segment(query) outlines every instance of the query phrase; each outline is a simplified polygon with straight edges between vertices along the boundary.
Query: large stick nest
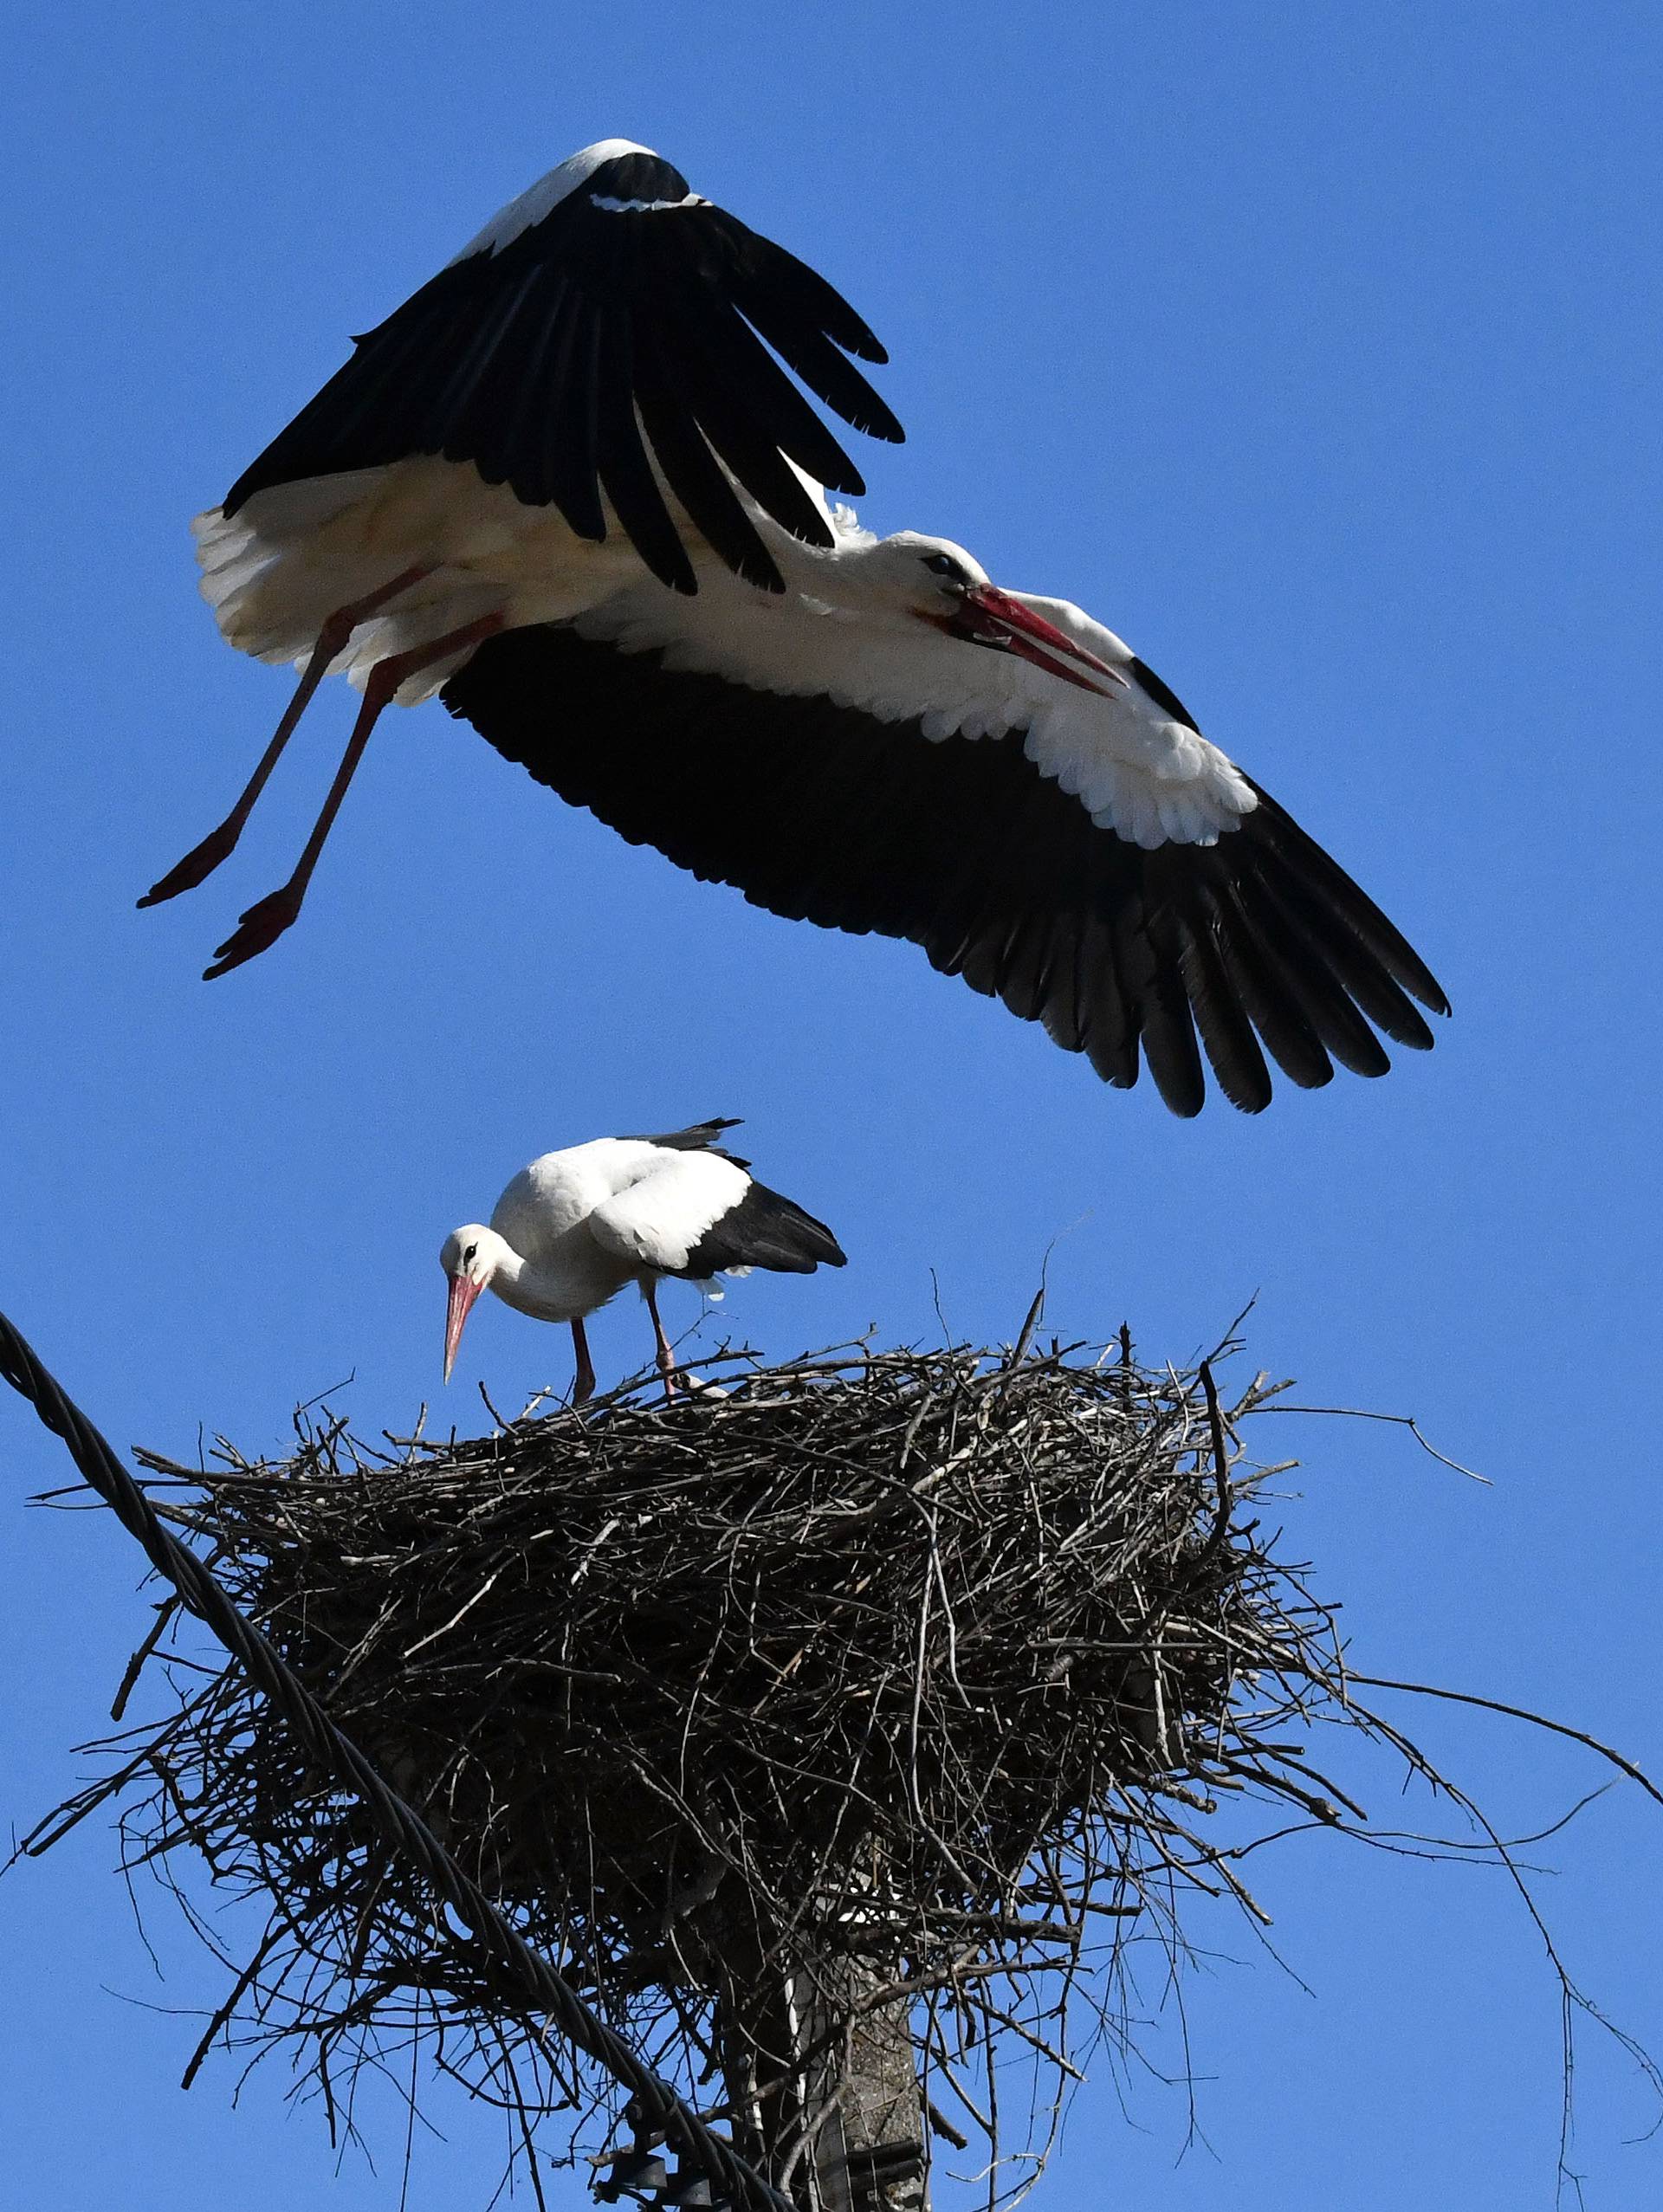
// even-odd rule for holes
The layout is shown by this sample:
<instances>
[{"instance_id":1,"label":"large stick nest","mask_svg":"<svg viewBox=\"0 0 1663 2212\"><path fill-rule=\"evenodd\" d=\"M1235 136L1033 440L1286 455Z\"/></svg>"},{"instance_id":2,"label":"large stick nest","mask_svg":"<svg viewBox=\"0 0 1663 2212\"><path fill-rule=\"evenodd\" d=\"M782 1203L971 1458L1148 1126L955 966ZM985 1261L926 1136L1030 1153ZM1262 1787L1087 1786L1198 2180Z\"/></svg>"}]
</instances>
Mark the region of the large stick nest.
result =
<instances>
[{"instance_id":1,"label":"large stick nest","mask_svg":"<svg viewBox=\"0 0 1663 2212\"><path fill-rule=\"evenodd\" d=\"M743 2046L757 2079L779 2070L768 1989L817 1990L831 2028L820 2071L835 2098L853 2013L909 2040L945 2133L984 2134L1016 2187L1033 2170L1056 2098L998 2099L990 2074L1012 2054L1071 2075L1071 2054L1123 2014L1113 1962L1146 1932L1175 1950L1185 1890L1243 1891L1207 1826L1220 1786L1337 1818L1289 1736L1343 1693L1331 1620L1243 1516L1264 1471L1239 1458L1239 1429L1269 1394L1262 1380L1220 1409L1208 1371L1148 1370L1124 1343L1109 1354L854 1351L754 1372L667 1407L640 1393L506 1424L487 1439L366 1448L333 1421L304 1422L291 1458L249 1464L227 1448L204 1471L146 1460L168 1515L204 1541L225 1583L397 1787L562 1969L715 2112L734 2105ZM525 2119L600 2093L527 2022L506 2021L471 1957L353 1801L332 1791L236 1670L204 1669L196 1636L158 1649L168 1686L165 1715L120 1738L122 1764L71 1809L79 1815L122 1787L128 1863L194 1847L232 1893L261 1900L269 1918L210 2033L268 2044L293 2037L326 2091L413 2033L437 2033L439 2060Z\"/></svg>"}]
</instances>

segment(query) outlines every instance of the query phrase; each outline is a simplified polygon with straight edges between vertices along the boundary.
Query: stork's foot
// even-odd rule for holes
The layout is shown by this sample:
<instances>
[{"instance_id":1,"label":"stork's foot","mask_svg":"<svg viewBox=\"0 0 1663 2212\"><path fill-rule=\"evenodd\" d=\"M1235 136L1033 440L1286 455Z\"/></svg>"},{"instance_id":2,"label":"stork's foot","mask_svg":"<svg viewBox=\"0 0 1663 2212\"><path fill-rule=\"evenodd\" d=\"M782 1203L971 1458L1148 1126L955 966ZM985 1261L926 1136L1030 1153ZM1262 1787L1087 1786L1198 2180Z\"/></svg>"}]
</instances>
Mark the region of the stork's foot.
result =
<instances>
[{"instance_id":1,"label":"stork's foot","mask_svg":"<svg viewBox=\"0 0 1663 2212\"><path fill-rule=\"evenodd\" d=\"M137 901L139 909L155 906L199 885L229 857L238 841L241 825L228 823L220 825Z\"/></svg>"},{"instance_id":2,"label":"stork's foot","mask_svg":"<svg viewBox=\"0 0 1663 2212\"><path fill-rule=\"evenodd\" d=\"M215 962L204 971L204 980L212 980L251 960L269 948L295 921L301 910L303 891L291 882L259 901L241 916L238 929L217 949Z\"/></svg>"}]
</instances>

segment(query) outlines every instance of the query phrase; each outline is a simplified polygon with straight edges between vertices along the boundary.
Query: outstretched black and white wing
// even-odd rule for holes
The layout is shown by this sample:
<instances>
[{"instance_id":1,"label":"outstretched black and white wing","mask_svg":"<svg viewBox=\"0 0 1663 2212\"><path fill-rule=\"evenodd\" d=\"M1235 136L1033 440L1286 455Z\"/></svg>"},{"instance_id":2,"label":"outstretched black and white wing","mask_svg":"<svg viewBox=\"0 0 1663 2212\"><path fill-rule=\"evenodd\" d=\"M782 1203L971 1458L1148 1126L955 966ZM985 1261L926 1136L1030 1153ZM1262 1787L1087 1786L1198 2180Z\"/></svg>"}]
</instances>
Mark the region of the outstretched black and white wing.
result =
<instances>
[{"instance_id":1,"label":"outstretched black and white wing","mask_svg":"<svg viewBox=\"0 0 1663 2212\"><path fill-rule=\"evenodd\" d=\"M527 629L487 642L444 688L445 703L542 784L702 878L732 884L769 911L844 930L903 938L1090 1062L1111 1084L1131 1087L1144 1060L1169 1108L1193 1116L1205 1098L1204 1052L1225 1095L1245 1111L1261 1109L1272 1095L1267 1056L1301 1087L1327 1083L1336 1064L1374 1077L1390 1065L1380 1037L1420 1050L1433 1042L1420 1006L1446 1013L1443 991L1400 932L1335 861L1198 731L1179 700L1114 636L1064 602L1026 603L1123 672L1124 691L1086 693L926 629L896 641L813 615L806 601L717 609L715 592L624 616Z\"/></svg>"},{"instance_id":2,"label":"outstretched black and white wing","mask_svg":"<svg viewBox=\"0 0 1663 2212\"><path fill-rule=\"evenodd\" d=\"M690 595L697 583L658 478L724 562L750 582L778 592L782 580L729 477L769 516L809 545L831 545L825 514L789 463L832 488L858 493L863 480L843 448L780 362L847 423L881 439L901 440L901 424L848 357L881 365L888 356L867 325L834 288L803 262L691 191L679 171L646 149L614 139L577 153L502 210L448 267L355 345L354 355L236 482L223 503L227 517L262 489L296 481L389 466L415 455L472 463L488 483L507 483L524 504L554 506L578 536L598 541L607 533L603 498L659 581Z\"/></svg>"}]
</instances>

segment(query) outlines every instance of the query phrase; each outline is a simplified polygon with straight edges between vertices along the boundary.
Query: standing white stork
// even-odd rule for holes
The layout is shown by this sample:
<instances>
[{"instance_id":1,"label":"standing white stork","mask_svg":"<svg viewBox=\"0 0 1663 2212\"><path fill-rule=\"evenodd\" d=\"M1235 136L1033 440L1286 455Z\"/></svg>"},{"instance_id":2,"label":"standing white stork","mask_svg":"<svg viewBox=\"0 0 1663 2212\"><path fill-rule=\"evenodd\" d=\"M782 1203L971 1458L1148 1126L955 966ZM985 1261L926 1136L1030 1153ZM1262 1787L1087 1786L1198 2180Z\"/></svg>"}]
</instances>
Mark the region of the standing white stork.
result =
<instances>
[{"instance_id":1,"label":"standing white stork","mask_svg":"<svg viewBox=\"0 0 1663 2212\"><path fill-rule=\"evenodd\" d=\"M856 482L846 458L757 341L747 322L844 417L887 437L900 430L839 350L883 358L866 327L819 278L700 199L657 158L613 140L569 160L498 217L458 261L378 331L199 527L205 591L233 644L305 667L296 699L233 816L148 896L186 889L228 851L298 711L331 664L366 685L365 707L322 816L291 883L248 913L209 974L246 960L288 926L380 705L434 693L541 782L704 878L728 883L775 913L905 938L1128 1088L1146 1060L1168 1105L1187 1116L1204 1100L1203 1051L1226 1096L1251 1112L1272 1096L1267 1055L1302 1087L1389 1067L1379 1035L1424 1050L1446 997L1411 946L1345 872L1201 732L1173 691L1116 636L1070 603L1000 590L961 547L909 532L878 540L820 493Z\"/></svg>"},{"instance_id":2,"label":"standing white stork","mask_svg":"<svg viewBox=\"0 0 1663 2212\"><path fill-rule=\"evenodd\" d=\"M450 1232L440 1258L450 1282L443 1369L448 1381L469 1312L484 1288L533 1318L571 1324L576 1362L573 1403L585 1403L596 1386L583 1321L632 1281L640 1286L650 1312L667 1399L673 1394L676 1365L655 1298L657 1281L667 1275L708 1284L718 1273L814 1271L821 1264L842 1267L846 1258L829 1228L748 1174L749 1163L722 1148L717 1141L736 1121L718 1119L656 1136L605 1138L543 1155L514 1175L496 1202L489 1225L466 1224Z\"/></svg>"}]
</instances>

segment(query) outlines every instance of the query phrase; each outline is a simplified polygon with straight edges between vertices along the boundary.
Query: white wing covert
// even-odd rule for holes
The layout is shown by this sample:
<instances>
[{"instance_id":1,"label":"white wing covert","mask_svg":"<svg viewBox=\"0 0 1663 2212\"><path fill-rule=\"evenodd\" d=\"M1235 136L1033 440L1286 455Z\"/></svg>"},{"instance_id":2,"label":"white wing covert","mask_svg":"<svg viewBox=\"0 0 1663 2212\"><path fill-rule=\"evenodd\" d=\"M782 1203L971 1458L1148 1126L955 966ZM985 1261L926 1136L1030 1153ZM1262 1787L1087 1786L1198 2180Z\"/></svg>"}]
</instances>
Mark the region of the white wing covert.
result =
<instances>
[{"instance_id":1,"label":"white wing covert","mask_svg":"<svg viewBox=\"0 0 1663 2212\"><path fill-rule=\"evenodd\" d=\"M603 1247L655 1273L680 1274L688 1270L689 1256L718 1220L742 1203L752 1179L730 1161L708 1151L663 1155L624 1188L593 1208L587 1222L592 1234Z\"/></svg>"}]
</instances>

